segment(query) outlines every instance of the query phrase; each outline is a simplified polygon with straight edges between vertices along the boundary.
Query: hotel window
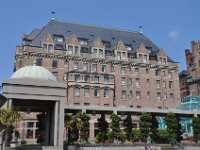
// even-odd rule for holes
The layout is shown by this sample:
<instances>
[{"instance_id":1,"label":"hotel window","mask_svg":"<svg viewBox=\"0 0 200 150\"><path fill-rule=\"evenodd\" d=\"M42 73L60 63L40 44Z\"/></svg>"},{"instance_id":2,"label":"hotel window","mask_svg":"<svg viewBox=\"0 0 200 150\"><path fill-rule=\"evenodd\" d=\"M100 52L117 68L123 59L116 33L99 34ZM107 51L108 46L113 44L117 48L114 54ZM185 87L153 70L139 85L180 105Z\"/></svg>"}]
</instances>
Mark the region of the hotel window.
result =
<instances>
[{"instance_id":1,"label":"hotel window","mask_svg":"<svg viewBox=\"0 0 200 150\"><path fill-rule=\"evenodd\" d=\"M83 69L84 71L88 71L88 63L83 63Z\"/></svg>"},{"instance_id":2,"label":"hotel window","mask_svg":"<svg viewBox=\"0 0 200 150\"><path fill-rule=\"evenodd\" d=\"M110 68L111 72L114 72L114 65L110 65Z\"/></svg>"},{"instance_id":3,"label":"hotel window","mask_svg":"<svg viewBox=\"0 0 200 150\"><path fill-rule=\"evenodd\" d=\"M129 78L129 85L132 85L132 78Z\"/></svg>"},{"instance_id":4,"label":"hotel window","mask_svg":"<svg viewBox=\"0 0 200 150\"><path fill-rule=\"evenodd\" d=\"M170 71L168 71L168 75L171 79L172 77L172 72Z\"/></svg>"},{"instance_id":5,"label":"hotel window","mask_svg":"<svg viewBox=\"0 0 200 150\"><path fill-rule=\"evenodd\" d=\"M163 76L167 76L166 75L165 69L164 71L161 72L163 72Z\"/></svg>"},{"instance_id":6,"label":"hotel window","mask_svg":"<svg viewBox=\"0 0 200 150\"><path fill-rule=\"evenodd\" d=\"M125 68L126 69L125 67L121 67L121 73L123 74L127 73L126 72Z\"/></svg>"},{"instance_id":7,"label":"hotel window","mask_svg":"<svg viewBox=\"0 0 200 150\"><path fill-rule=\"evenodd\" d=\"M69 44L68 49L68 54L72 55L73 53L73 46L70 46Z\"/></svg>"},{"instance_id":8,"label":"hotel window","mask_svg":"<svg viewBox=\"0 0 200 150\"><path fill-rule=\"evenodd\" d=\"M100 96L99 91L99 89L98 88L94 88L94 96L100 97L98 96Z\"/></svg>"},{"instance_id":9,"label":"hotel window","mask_svg":"<svg viewBox=\"0 0 200 150\"><path fill-rule=\"evenodd\" d=\"M143 62L143 59L142 54L139 54L139 62Z\"/></svg>"},{"instance_id":10,"label":"hotel window","mask_svg":"<svg viewBox=\"0 0 200 150\"><path fill-rule=\"evenodd\" d=\"M48 52L52 53L53 51L53 44L48 44Z\"/></svg>"},{"instance_id":11,"label":"hotel window","mask_svg":"<svg viewBox=\"0 0 200 150\"><path fill-rule=\"evenodd\" d=\"M122 93L122 99L127 99L126 96L126 91L123 90Z\"/></svg>"},{"instance_id":12,"label":"hotel window","mask_svg":"<svg viewBox=\"0 0 200 150\"><path fill-rule=\"evenodd\" d=\"M143 62L146 63L147 63L147 55L143 55Z\"/></svg>"},{"instance_id":13,"label":"hotel window","mask_svg":"<svg viewBox=\"0 0 200 150\"><path fill-rule=\"evenodd\" d=\"M126 77L122 77L121 80L121 85L126 85Z\"/></svg>"},{"instance_id":14,"label":"hotel window","mask_svg":"<svg viewBox=\"0 0 200 150\"><path fill-rule=\"evenodd\" d=\"M78 62L74 62L73 65L73 67L74 69L78 69Z\"/></svg>"},{"instance_id":15,"label":"hotel window","mask_svg":"<svg viewBox=\"0 0 200 150\"><path fill-rule=\"evenodd\" d=\"M45 43L43 43L42 51L45 52L47 52L47 44Z\"/></svg>"},{"instance_id":16,"label":"hotel window","mask_svg":"<svg viewBox=\"0 0 200 150\"><path fill-rule=\"evenodd\" d=\"M164 100L167 100L167 93L164 93Z\"/></svg>"},{"instance_id":17,"label":"hotel window","mask_svg":"<svg viewBox=\"0 0 200 150\"><path fill-rule=\"evenodd\" d=\"M162 62L162 57L159 57L158 60L158 64L160 64L161 66Z\"/></svg>"},{"instance_id":18,"label":"hotel window","mask_svg":"<svg viewBox=\"0 0 200 150\"><path fill-rule=\"evenodd\" d=\"M104 83L109 83L109 76L104 76Z\"/></svg>"},{"instance_id":19,"label":"hotel window","mask_svg":"<svg viewBox=\"0 0 200 150\"><path fill-rule=\"evenodd\" d=\"M101 49L99 49L99 58L103 58L103 50Z\"/></svg>"},{"instance_id":20,"label":"hotel window","mask_svg":"<svg viewBox=\"0 0 200 150\"><path fill-rule=\"evenodd\" d=\"M136 99L139 100L141 99L141 92L140 91L136 91Z\"/></svg>"},{"instance_id":21,"label":"hotel window","mask_svg":"<svg viewBox=\"0 0 200 150\"><path fill-rule=\"evenodd\" d=\"M58 77L58 73L56 72L52 72L52 73L57 80Z\"/></svg>"},{"instance_id":22,"label":"hotel window","mask_svg":"<svg viewBox=\"0 0 200 150\"><path fill-rule=\"evenodd\" d=\"M150 87L150 80L148 79L146 79L146 86L149 87Z\"/></svg>"},{"instance_id":23,"label":"hotel window","mask_svg":"<svg viewBox=\"0 0 200 150\"><path fill-rule=\"evenodd\" d=\"M90 80L90 76L89 75L85 75L84 78L84 79L85 82L89 82Z\"/></svg>"},{"instance_id":24,"label":"hotel window","mask_svg":"<svg viewBox=\"0 0 200 150\"><path fill-rule=\"evenodd\" d=\"M104 89L104 97L108 98L109 97L109 93L108 89Z\"/></svg>"},{"instance_id":25,"label":"hotel window","mask_svg":"<svg viewBox=\"0 0 200 150\"><path fill-rule=\"evenodd\" d=\"M135 74L137 75L141 74L139 72L139 68L135 68Z\"/></svg>"},{"instance_id":26,"label":"hotel window","mask_svg":"<svg viewBox=\"0 0 200 150\"><path fill-rule=\"evenodd\" d=\"M99 76L95 75L94 78L94 82L97 83L99 82Z\"/></svg>"},{"instance_id":27,"label":"hotel window","mask_svg":"<svg viewBox=\"0 0 200 150\"><path fill-rule=\"evenodd\" d=\"M163 64L166 65L167 63L167 59L165 58L163 58Z\"/></svg>"},{"instance_id":28,"label":"hotel window","mask_svg":"<svg viewBox=\"0 0 200 150\"><path fill-rule=\"evenodd\" d=\"M121 60L121 53L119 52L117 52L117 59L120 60Z\"/></svg>"},{"instance_id":29,"label":"hotel window","mask_svg":"<svg viewBox=\"0 0 200 150\"><path fill-rule=\"evenodd\" d=\"M64 81L68 80L67 79L67 73L64 73L63 78Z\"/></svg>"},{"instance_id":30,"label":"hotel window","mask_svg":"<svg viewBox=\"0 0 200 150\"><path fill-rule=\"evenodd\" d=\"M172 93L170 93L170 99L174 99L174 94Z\"/></svg>"},{"instance_id":31,"label":"hotel window","mask_svg":"<svg viewBox=\"0 0 200 150\"><path fill-rule=\"evenodd\" d=\"M150 93L148 90L147 94L147 98L150 99L151 98Z\"/></svg>"},{"instance_id":32,"label":"hotel window","mask_svg":"<svg viewBox=\"0 0 200 150\"><path fill-rule=\"evenodd\" d=\"M64 67L68 67L68 60L64 60Z\"/></svg>"},{"instance_id":33,"label":"hotel window","mask_svg":"<svg viewBox=\"0 0 200 150\"><path fill-rule=\"evenodd\" d=\"M166 81L163 81L163 87L166 88L167 88L167 86Z\"/></svg>"},{"instance_id":34,"label":"hotel window","mask_svg":"<svg viewBox=\"0 0 200 150\"><path fill-rule=\"evenodd\" d=\"M57 60L53 60L52 63L52 68L57 68L58 61Z\"/></svg>"},{"instance_id":35,"label":"hotel window","mask_svg":"<svg viewBox=\"0 0 200 150\"><path fill-rule=\"evenodd\" d=\"M79 54L79 50L78 46L75 46L75 55L78 55Z\"/></svg>"},{"instance_id":36,"label":"hotel window","mask_svg":"<svg viewBox=\"0 0 200 150\"><path fill-rule=\"evenodd\" d=\"M102 72L105 73L106 71L106 65L102 65Z\"/></svg>"},{"instance_id":37,"label":"hotel window","mask_svg":"<svg viewBox=\"0 0 200 150\"><path fill-rule=\"evenodd\" d=\"M146 74L149 74L149 69L146 69Z\"/></svg>"},{"instance_id":38,"label":"hotel window","mask_svg":"<svg viewBox=\"0 0 200 150\"><path fill-rule=\"evenodd\" d=\"M96 57L97 57L97 49L93 49L93 56Z\"/></svg>"},{"instance_id":39,"label":"hotel window","mask_svg":"<svg viewBox=\"0 0 200 150\"><path fill-rule=\"evenodd\" d=\"M169 81L169 89L173 89L173 82L171 81Z\"/></svg>"},{"instance_id":40,"label":"hotel window","mask_svg":"<svg viewBox=\"0 0 200 150\"><path fill-rule=\"evenodd\" d=\"M122 60L125 60L126 58L126 52L122 52Z\"/></svg>"},{"instance_id":41,"label":"hotel window","mask_svg":"<svg viewBox=\"0 0 200 150\"><path fill-rule=\"evenodd\" d=\"M59 42L60 43L64 41L64 37L60 35L54 35L54 40L55 42Z\"/></svg>"},{"instance_id":42,"label":"hotel window","mask_svg":"<svg viewBox=\"0 0 200 150\"><path fill-rule=\"evenodd\" d=\"M157 89L160 89L160 80L156 80L156 85Z\"/></svg>"},{"instance_id":43,"label":"hotel window","mask_svg":"<svg viewBox=\"0 0 200 150\"><path fill-rule=\"evenodd\" d=\"M157 92L157 100L161 100L161 92Z\"/></svg>"},{"instance_id":44,"label":"hotel window","mask_svg":"<svg viewBox=\"0 0 200 150\"><path fill-rule=\"evenodd\" d=\"M80 75L76 75L78 74L74 75L74 81L79 81L80 79Z\"/></svg>"},{"instance_id":45,"label":"hotel window","mask_svg":"<svg viewBox=\"0 0 200 150\"><path fill-rule=\"evenodd\" d=\"M132 98L133 98L133 93L131 89L129 97Z\"/></svg>"},{"instance_id":46,"label":"hotel window","mask_svg":"<svg viewBox=\"0 0 200 150\"><path fill-rule=\"evenodd\" d=\"M36 62L37 66L42 66L42 58L37 58Z\"/></svg>"},{"instance_id":47,"label":"hotel window","mask_svg":"<svg viewBox=\"0 0 200 150\"><path fill-rule=\"evenodd\" d=\"M140 86L140 79L138 78L137 77L135 81L135 85L138 89Z\"/></svg>"},{"instance_id":48,"label":"hotel window","mask_svg":"<svg viewBox=\"0 0 200 150\"><path fill-rule=\"evenodd\" d=\"M74 87L74 96L80 96L80 88L76 87Z\"/></svg>"},{"instance_id":49,"label":"hotel window","mask_svg":"<svg viewBox=\"0 0 200 150\"><path fill-rule=\"evenodd\" d=\"M97 71L97 64L92 64L92 71L95 72Z\"/></svg>"},{"instance_id":50,"label":"hotel window","mask_svg":"<svg viewBox=\"0 0 200 150\"><path fill-rule=\"evenodd\" d=\"M155 74L156 76L160 76L160 70L155 70Z\"/></svg>"},{"instance_id":51,"label":"hotel window","mask_svg":"<svg viewBox=\"0 0 200 150\"><path fill-rule=\"evenodd\" d=\"M89 97L90 95L90 89L88 88L84 88L84 95L85 97Z\"/></svg>"}]
</instances>

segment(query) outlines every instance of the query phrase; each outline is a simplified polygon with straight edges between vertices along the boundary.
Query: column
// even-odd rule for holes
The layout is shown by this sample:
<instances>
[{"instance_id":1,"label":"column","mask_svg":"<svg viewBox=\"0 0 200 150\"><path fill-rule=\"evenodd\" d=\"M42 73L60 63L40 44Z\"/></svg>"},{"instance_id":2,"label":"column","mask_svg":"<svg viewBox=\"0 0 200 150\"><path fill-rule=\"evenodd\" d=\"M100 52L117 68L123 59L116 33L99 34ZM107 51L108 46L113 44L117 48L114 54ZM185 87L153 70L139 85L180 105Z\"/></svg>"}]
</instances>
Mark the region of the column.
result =
<instances>
[{"instance_id":1,"label":"column","mask_svg":"<svg viewBox=\"0 0 200 150\"><path fill-rule=\"evenodd\" d=\"M54 146L57 146L58 140L58 131L57 133L58 129L58 101L55 102L54 113L54 135L53 133L54 139L54 144L53 142Z\"/></svg>"},{"instance_id":2,"label":"column","mask_svg":"<svg viewBox=\"0 0 200 150\"><path fill-rule=\"evenodd\" d=\"M58 128L59 126L58 131L58 146L63 146L63 142L64 138L63 139L64 135L64 105L65 105L63 100L59 102L59 111L58 109L59 114L58 115L60 116L56 116L59 118L58 123Z\"/></svg>"}]
</instances>

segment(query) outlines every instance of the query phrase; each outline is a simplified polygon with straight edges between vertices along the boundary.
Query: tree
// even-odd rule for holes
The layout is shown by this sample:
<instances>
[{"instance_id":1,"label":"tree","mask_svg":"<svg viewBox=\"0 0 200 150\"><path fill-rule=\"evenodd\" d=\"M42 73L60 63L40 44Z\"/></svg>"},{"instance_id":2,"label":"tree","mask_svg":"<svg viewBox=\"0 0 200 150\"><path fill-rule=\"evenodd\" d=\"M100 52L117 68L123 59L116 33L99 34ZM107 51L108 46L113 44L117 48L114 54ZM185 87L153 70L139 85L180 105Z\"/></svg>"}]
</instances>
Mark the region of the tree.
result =
<instances>
[{"instance_id":1,"label":"tree","mask_svg":"<svg viewBox=\"0 0 200 150\"><path fill-rule=\"evenodd\" d=\"M125 130L124 128L124 130L126 135L126 139L129 141L133 140L132 139L132 119L130 114L129 113L124 121Z\"/></svg>"},{"instance_id":2,"label":"tree","mask_svg":"<svg viewBox=\"0 0 200 150\"><path fill-rule=\"evenodd\" d=\"M98 127L98 131L99 132L97 135L98 140L97 138L98 143L104 142L103 143L109 138L107 138L108 128L108 126L109 128L108 123L105 119L105 114L101 114L101 117L97 119Z\"/></svg>"},{"instance_id":3,"label":"tree","mask_svg":"<svg viewBox=\"0 0 200 150\"><path fill-rule=\"evenodd\" d=\"M133 129L132 132L132 138L133 142L138 142L140 139L140 130L138 129Z\"/></svg>"},{"instance_id":4,"label":"tree","mask_svg":"<svg viewBox=\"0 0 200 150\"><path fill-rule=\"evenodd\" d=\"M65 115L66 129L68 133L67 135L68 137L67 136L68 142L68 144L74 144L78 139L79 135L77 125L78 120L77 122L77 116L72 114L72 115L67 114Z\"/></svg>"},{"instance_id":5,"label":"tree","mask_svg":"<svg viewBox=\"0 0 200 150\"><path fill-rule=\"evenodd\" d=\"M80 138L81 142L87 143L88 142L89 134L89 123L90 117L84 113L81 112L77 114L78 122L78 124L76 124L81 126L78 126L78 128L80 132Z\"/></svg>"},{"instance_id":6,"label":"tree","mask_svg":"<svg viewBox=\"0 0 200 150\"><path fill-rule=\"evenodd\" d=\"M141 116L140 117L139 121L140 133L141 140L144 142L147 142L147 137L151 136L150 135L150 130L152 125L151 120L152 119L150 114L149 113L143 112Z\"/></svg>"},{"instance_id":7,"label":"tree","mask_svg":"<svg viewBox=\"0 0 200 150\"><path fill-rule=\"evenodd\" d=\"M2 126L3 124L3 128L6 130L6 145L8 145L9 146L11 141L13 137L12 136L13 130L15 133L15 134L16 143L19 137L18 131L14 128L13 124L15 124L17 128L17 122L18 122L23 119L22 114L20 112L19 108L13 107L9 107L11 108L2 109L0 112L0 122Z\"/></svg>"},{"instance_id":8,"label":"tree","mask_svg":"<svg viewBox=\"0 0 200 150\"><path fill-rule=\"evenodd\" d=\"M164 119L167 126L167 130L171 138L175 139L180 142L181 138L181 126L179 122L179 120L175 115L175 114L171 112L167 114Z\"/></svg>"},{"instance_id":9,"label":"tree","mask_svg":"<svg viewBox=\"0 0 200 150\"><path fill-rule=\"evenodd\" d=\"M90 117L88 116L84 113L80 112L80 113L75 114L77 115L71 114L73 115L66 114L65 117L66 126L68 133L68 144L74 144L78 139L80 134L80 141L85 143L88 142L89 134L89 123Z\"/></svg>"},{"instance_id":10,"label":"tree","mask_svg":"<svg viewBox=\"0 0 200 150\"><path fill-rule=\"evenodd\" d=\"M200 139L200 118L198 117L193 117L192 120L193 131L193 135L195 142L198 142Z\"/></svg>"},{"instance_id":11,"label":"tree","mask_svg":"<svg viewBox=\"0 0 200 150\"><path fill-rule=\"evenodd\" d=\"M115 141L115 139L119 140L119 137L121 132L120 128L119 123L121 119L119 116L113 113L112 113L110 117L111 121L112 136L114 137L112 137Z\"/></svg>"}]
</instances>

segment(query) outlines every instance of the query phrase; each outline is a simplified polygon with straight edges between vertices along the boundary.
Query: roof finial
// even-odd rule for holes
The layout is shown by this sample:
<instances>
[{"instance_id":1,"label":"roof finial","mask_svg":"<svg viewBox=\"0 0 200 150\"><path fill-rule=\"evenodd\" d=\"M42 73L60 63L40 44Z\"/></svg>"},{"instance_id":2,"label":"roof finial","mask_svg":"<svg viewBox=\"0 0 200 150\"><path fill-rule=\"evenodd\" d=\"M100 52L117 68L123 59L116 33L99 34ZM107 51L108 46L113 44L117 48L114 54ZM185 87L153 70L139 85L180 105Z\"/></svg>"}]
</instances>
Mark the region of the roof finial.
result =
<instances>
[{"instance_id":1,"label":"roof finial","mask_svg":"<svg viewBox=\"0 0 200 150\"><path fill-rule=\"evenodd\" d=\"M37 65L37 61L35 59L33 62L33 66L36 66Z\"/></svg>"},{"instance_id":2,"label":"roof finial","mask_svg":"<svg viewBox=\"0 0 200 150\"><path fill-rule=\"evenodd\" d=\"M55 11L50 12L52 13L52 18L50 19L54 20L55 18L54 14L55 16Z\"/></svg>"},{"instance_id":3,"label":"roof finial","mask_svg":"<svg viewBox=\"0 0 200 150\"><path fill-rule=\"evenodd\" d=\"M140 29L140 33L143 33L142 28L144 27L140 25L139 27Z\"/></svg>"}]
</instances>

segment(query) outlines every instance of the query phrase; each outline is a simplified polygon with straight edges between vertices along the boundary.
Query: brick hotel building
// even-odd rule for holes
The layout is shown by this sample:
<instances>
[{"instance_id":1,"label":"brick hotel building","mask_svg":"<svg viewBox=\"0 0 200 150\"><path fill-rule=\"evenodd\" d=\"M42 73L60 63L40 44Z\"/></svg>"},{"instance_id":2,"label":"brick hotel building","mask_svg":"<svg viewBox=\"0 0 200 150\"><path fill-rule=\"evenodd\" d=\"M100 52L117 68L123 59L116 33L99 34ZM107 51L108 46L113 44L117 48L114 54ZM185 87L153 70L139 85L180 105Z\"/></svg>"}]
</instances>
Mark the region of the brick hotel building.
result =
<instances>
[{"instance_id":1,"label":"brick hotel building","mask_svg":"<svg viewBox=\"0 0 200 150\"><path fill-rule=\"evenodd\" d=\"M65 83L67 86L66 92L67 96L65 103L69 109L74 106L78 108L86 108L91 106L95 106L100 108L111 109L118 107L142 110L149 109L167 109L174 108L180 104L179 78L178 73L178 64L168 57L164 50L157 47L151 40L146 37L143 33L105 27L94 26L60 21L52 19L47 25L40 29L34 29L29 35L23 35L22 45L16 47L15 62L15 71L22 67L32 65L35 60L38 66L42 66L52 72L59 82ZM90 133L91 137L94 137L93 133ZM92 124L91 127L96 128Z\"/></svg>"}]
</instances>

